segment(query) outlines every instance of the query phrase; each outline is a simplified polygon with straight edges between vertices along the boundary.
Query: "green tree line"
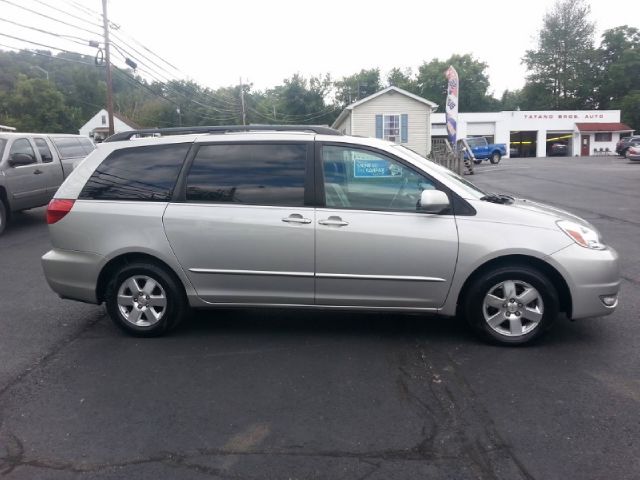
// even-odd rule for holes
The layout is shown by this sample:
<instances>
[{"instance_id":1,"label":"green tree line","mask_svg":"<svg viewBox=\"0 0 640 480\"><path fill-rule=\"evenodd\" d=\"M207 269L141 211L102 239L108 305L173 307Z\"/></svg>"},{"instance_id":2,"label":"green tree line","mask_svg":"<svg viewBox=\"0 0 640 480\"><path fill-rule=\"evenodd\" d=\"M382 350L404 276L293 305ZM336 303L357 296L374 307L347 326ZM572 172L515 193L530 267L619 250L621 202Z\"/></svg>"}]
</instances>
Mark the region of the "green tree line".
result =
<instances>
[{"instance_id":1,"label":"green tree line","mask_svg":"<svg viewBox=\"0 0 640 480\"><path fill-rule=\"evenodd\" d=\"M113 68L114 110L144 127L161 127L185 125L217 125L243 123L242 96L244 101L247 124L331 124L346 105L392 84L442 105L446 94L445 69L453 64L461 79L459 106L461 112L513 110L588 109L622 109L623 121L640 130L640 30L626 25L606 30L596 44L589 6L584 0L559 0L543 19L536 47L524 53L522 60L528 71L523 89L504 91L498 99L490 89L487 64L470 54L454 54L450 58L425 61L415 70L397 67L382 75L380 68L366 69L338 79L326 75L306 77L295 73L278 85L261 91L250 84L211 89L192 81L176 80L166 82L150 81L130 70ZM96 66L92 57L67 52L55 54L48 51L21 50L17 52L0 50L0 124L11 125L22 131L74 132L107 103L104 66Z\"/></svg>"}]
</instances>

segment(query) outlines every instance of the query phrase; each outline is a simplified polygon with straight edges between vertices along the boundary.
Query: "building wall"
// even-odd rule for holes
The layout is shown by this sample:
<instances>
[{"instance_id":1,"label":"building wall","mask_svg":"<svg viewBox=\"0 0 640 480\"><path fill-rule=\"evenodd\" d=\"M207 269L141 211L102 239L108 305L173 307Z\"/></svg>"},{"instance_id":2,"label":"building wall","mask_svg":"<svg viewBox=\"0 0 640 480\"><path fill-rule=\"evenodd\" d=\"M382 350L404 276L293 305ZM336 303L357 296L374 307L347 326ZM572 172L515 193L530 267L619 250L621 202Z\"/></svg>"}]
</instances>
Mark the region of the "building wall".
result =
<instances>
[{"instance_id":1,"label":"building wall","mask_svg":"<svg viewBox=\"0 0 640 480\"><path fill-rule=\"evenodd\" d=\"M105 108L97 113L86 123L79 129L79 134L88 136L95 128L108 127L108 114ZM129 131L134 129L128 125L124 122L114 116L114 133ZM106 123L102 123L102 116L105 115Z\"/></svg>"},{"instance_id":2,"label":"building wall","mask_svg":"<svg viewBox=\"0 0 640 480\"><path fill-rule=\"evenodd\" d=\"M611 141L595 141L595 132L580 132L580 134L575 135L573 140L574 144L574 149L573 151L574 155L580 155L582 136L589 136L589 156L602 155L601 150L605 150L608 148L610 153L615 153L616 145L620 138L620 133L616 132L612 132L612 137ZM595 148L598 152L594 151Z\"/></svg>"},{"instance_id":3,"label":"building wall","mask_svg":"<svg viewBox=\"0 0 640 480\"><path fill-rule=\"evenodd\" d=\"M352 134L351 129L351 113L349 112L345 117L341 123L335 126L335 129L346 135L350 135Z\"/></svg>"},{"instance_id":4,"label":"building wall","mask_svg":"<svg viewBox=\"0 0 640 480\"><path fill-rule=\"evenodd\" d=\"M580 155L581 133L577 131L575 123L583 123L620 122L620 110L603 110L601 111L514 111L492 112L460 113L458 119L458 138L464 138L470 135L493 135L495 143L506 143L508 152L511 138L511 132L522 131L535 132L536 144L536 156L541 157L546 156L546 144L547 134L565 133L573 135L569 143L572 155ZM607 148L611 151L615 151L615 146L621 134L613 132L611 142L595 142L593 133L589 132L590 137L590 155L594 155L593 149ZM445 113L432 114L432 136L446 136L445 119Z\"/></svg>"},{"instance_id":5,"label":"building wall","mask_svg":"<svg viewBox=\"0 0 640 480\"><path fill-rule=\"evenodd\" d=\"M352 113L352 130L351 134L372 137L376 136L375 115L394 114L408 114L408 141L405 145L423 156L429 155L431 149L430 122L431 110L429 106L421 102L394 91L390 91L353 108Z\"/></svg>"}]
</instances>

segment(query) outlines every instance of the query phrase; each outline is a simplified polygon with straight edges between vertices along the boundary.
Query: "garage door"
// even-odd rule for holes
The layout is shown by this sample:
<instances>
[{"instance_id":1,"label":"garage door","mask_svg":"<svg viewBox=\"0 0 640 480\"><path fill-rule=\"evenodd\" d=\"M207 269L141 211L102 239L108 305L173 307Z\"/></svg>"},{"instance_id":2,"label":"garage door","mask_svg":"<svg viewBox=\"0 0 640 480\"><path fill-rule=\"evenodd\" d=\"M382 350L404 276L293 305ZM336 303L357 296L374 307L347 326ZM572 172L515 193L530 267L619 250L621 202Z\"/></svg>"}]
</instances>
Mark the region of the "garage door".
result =
<instances>
[{"instance_id":1,"label":"garage door","mask_svg":"<svg viewBox=\"0 0 640 480\"><path fill-rule=\"evenodd\" d=\"M495 136L495 122L475 122L473 123L467 123L467 136Z\"/></svg>"}]
</instances>

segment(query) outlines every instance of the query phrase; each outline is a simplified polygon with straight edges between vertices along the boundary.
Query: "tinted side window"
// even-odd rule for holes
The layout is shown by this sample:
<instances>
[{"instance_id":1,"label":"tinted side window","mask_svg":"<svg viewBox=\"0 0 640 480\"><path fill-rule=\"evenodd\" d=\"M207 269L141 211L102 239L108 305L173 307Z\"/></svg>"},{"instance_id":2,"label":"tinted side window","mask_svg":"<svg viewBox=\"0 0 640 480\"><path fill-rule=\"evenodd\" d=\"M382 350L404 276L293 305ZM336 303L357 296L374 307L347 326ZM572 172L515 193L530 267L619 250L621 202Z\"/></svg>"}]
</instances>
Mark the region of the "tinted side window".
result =
<instances>
[{"instance_id":1,"label":"tinted side window","mask_svg":"<svg viewBox=\"0 0 640 480\"><path fill-rule=\"evenodd\" d=\"M324 179L325 205L330 208L338 208L416 212L417 204L423 190L437 188L431 180L391 158L366 150L344 146L336 146L324 145L322 149L322 156Z\"/></svg>"},{"instance_id":2,"label":"tinted side window","mask_svg":"<svg viewBox=\"0 0 640 480\"><path fill-rule=\"evenodd\" d=\"M87 155L91 153L96 148L92 141L87 138L79 138L80 143L83 147Z\"/></svg>"},{"instance_id":3,"label":"tinted side window","mask_svg":"<svg viewBox=\"0 0 640 480\"><path fill-rule=\"evenodd\" d=\"M144 146L121 149L113 152L98 166L80 194L80 199L112 200L132 200L165 201L170 200L179 172L190 145L184 142L183 144Z\"/></svg>"},{"instance_id":4,"label":"tinted side window","mask_svg":"<svg viewBox=\"0 0 640 480\"><path fill-rule=\"evenodd\" d=\"M53 157L48 145L44 139L40 138L34 138L34 142L40 154L41 159L43 163L49 163L53 161Z\"/></svg>"},{"instance_id":5,"label":"tinted side window","mask_svg":"<svg viewBox=\"0 0 640 480\"><path fill-rule=\"evenodd\" d=\"M20 138L22 139L15 140L12 145L10 149L9 155L10 157L15 154L24 154L28 155L33 159L33 163L36 163L36 158L35 153L29 141L25 138Z\"/></svg>"},{"instance_id":6,"label":"tinted side window","mask_svg":"<svg viewBox=\"0 0 640 480\"><path fill-rule=\"evenodd\" d=\"M53 137L52 140L58 150L60 157L64 159L82 157L86 156L85 150L81 144L78 138L74 137Z\"/></svg>"},{"instance_id":7,"label":"tinted side window","mask_svg":"<svg viewBox=\"0 0 640 480\"><path fill-rule=\"evenodd\" d=\"M302 144L237 144L233 145L211 145L200 147L187 178L186 199L192 202L220 202L283 206L303 206L307 146Z\"/></svg>"}]
</instances>

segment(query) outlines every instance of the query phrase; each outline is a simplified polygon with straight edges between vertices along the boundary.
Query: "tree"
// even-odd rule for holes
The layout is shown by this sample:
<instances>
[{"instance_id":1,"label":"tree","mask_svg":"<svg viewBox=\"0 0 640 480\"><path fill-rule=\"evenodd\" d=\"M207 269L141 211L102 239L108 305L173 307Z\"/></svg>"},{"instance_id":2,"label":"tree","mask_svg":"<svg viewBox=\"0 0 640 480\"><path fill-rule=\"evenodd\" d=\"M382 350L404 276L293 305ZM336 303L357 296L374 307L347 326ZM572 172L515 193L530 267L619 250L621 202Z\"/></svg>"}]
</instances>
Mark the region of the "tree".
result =
<instances>
[{"instance_id":1,"label":"tree","mask_svg":"<svg viewBox=\"0 0 640 480\"><path fill-rule=\"evenodd\" d=\"M387 76L387 84L390 86L395 86L414 93L417 91L417 85L412 72L411 68L402 69L395 67L390 70Z\"/></svg>"},{"instance_id":2,"label":"tree","mask_svg":"<svg viewBox=\"0 0 640 480\"><path fill-rule=\"evenodd\" d=\"M294 74L293 76L284 80L282 84L268 90L262 94L258 93L251 95L250 101L253 106L250 112L250 118L258 123L309 124L331 124L338 114L337 107L327 104L326 100L332 87L331 77L327 75L320 77L313 76L308 79L299 74Z\"/></svg>"},{"instance_id":3,"label":"tree","mask_svg":"<svg viewBox=\"0 0 640 480\"><path fill-rule=\"evenodd\" d=\"M380 70L377 68L368 70L363 69L358 73L343 78L335 83L336 94L335 96L338 104L344 107L356 101L373 94L382 89L380 78Z\"/></svg>"},{"instance_id":4,"label":"tree","mask_svg":"<svg viewBox=\"0 0 640 480\"><path fill-rule=\"evenodd\" d=\"M522 108L523 100L523 94L522 90L510 90L506 89L503 93L500 100L500 109L507 111L517 110Z\"/></svg>"},{"instance_id":5,"label":"tree","mask_svg":"<svg viewBox=\"0 0 640 480\"><path fill-rule=\"evenodd\" d=\"M459 110L463 112L494 111L499 108L499 101L489 94L489 81L486 71L489 65L476 59L470 54L463 55L453 55L448 59L444 61L437 59L422 64L419 69L416 81L416 93L421 96L442 106L446 100L447 82L445 72L450 65L454 67L458 73L460 81L459 102Z\"/></svg>"},{"instance_id":6,"label":"tree","mask_svg":"<svg viewBox=\"0 0 640 480\"><path fill-rule=\"evenodd\" d=\"M42 79L29 78L24 75L19 75L16 84L6 100L6 107L7 123L14 126L20 131L49 132L72 132L80 116L79 110L71 108L65 105L64 97L49 81Z\"/></svg>"},{"instance_id":7,"label":"tree","mask_svg":"<svg viewBox=\"0 0 640 480\"><path fill-rule=\"evenodd\" d=\"M557 0L551 10L546 13L543 19L543 26L539 33L537 49L527 51L523 59L528 69L527 84L536 85L533 90L543 95L535 102L545 108L565 109L594 107L593 95L595 72L595 59L593 55L593 46L594 24L589 20L590 6L583 0Z\"/></svg>"},{"instance_id":8,"label":"tree","mask_svg":"<svg viewBox=\"0 0 640 480\"><path fill-rule=\"evenodd\" d=\"M630 92L622 98L619 104L622 111L622 121L628 124L637 131L640 130L640 90L637 90Z\"/></svg>"},{"instance_id":9,"label":"tree","mask_svg":"<svg viewBox=\"0 0 640 480\"><path fill-rule=\"evenodd\" d=\"M640 89L640 30L626 25L607 30L603 33L600 47L597 52L599 69L598 84L598 99L600 108L620 108L626 96Z\"/></svg>"}]
</instances>

